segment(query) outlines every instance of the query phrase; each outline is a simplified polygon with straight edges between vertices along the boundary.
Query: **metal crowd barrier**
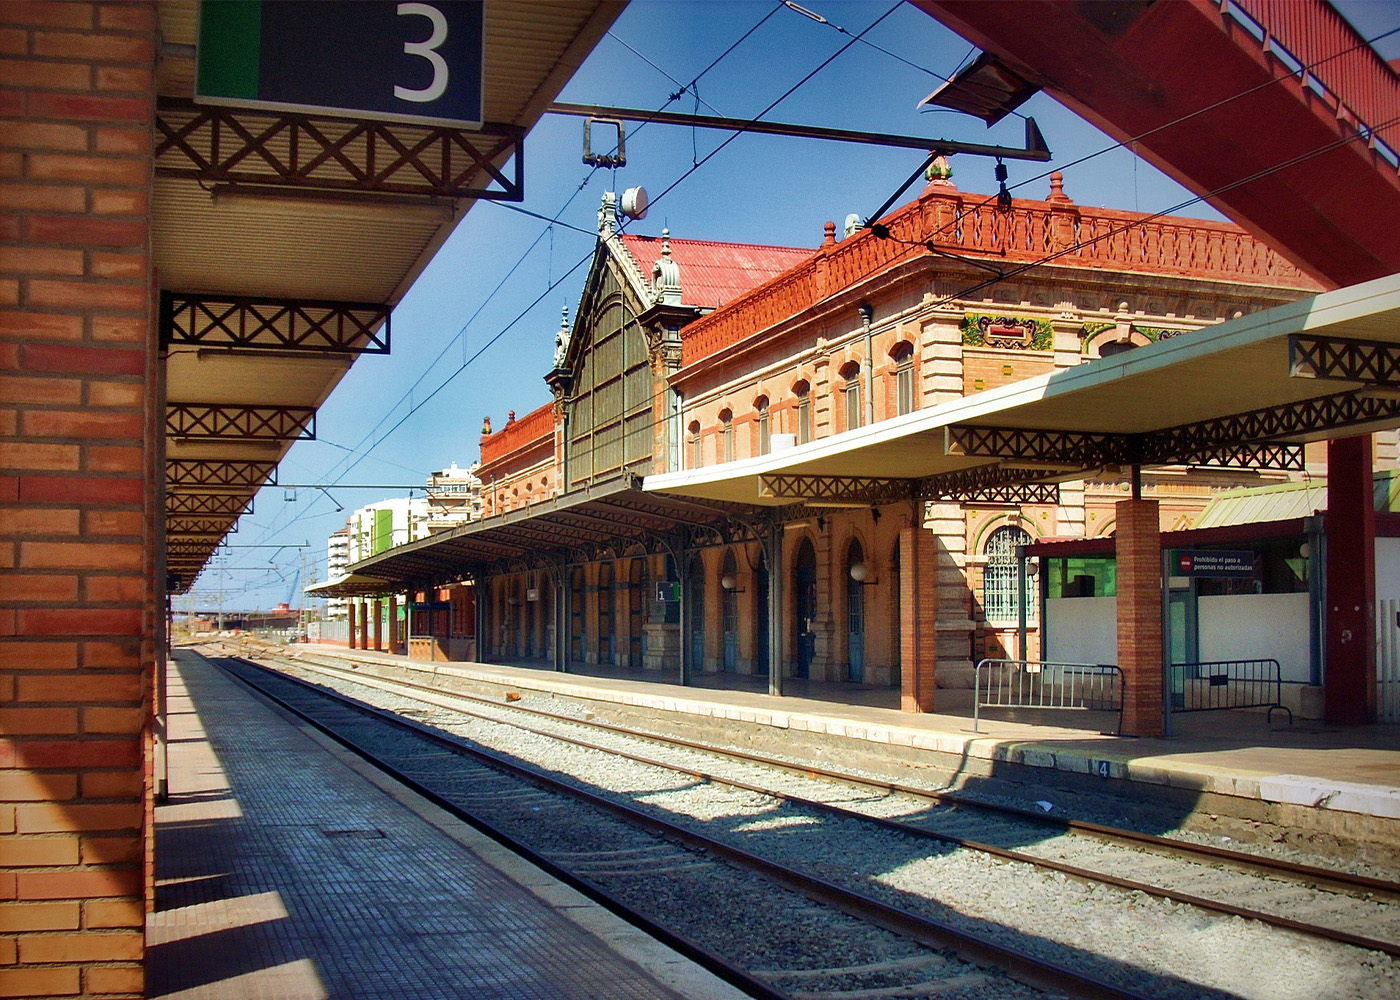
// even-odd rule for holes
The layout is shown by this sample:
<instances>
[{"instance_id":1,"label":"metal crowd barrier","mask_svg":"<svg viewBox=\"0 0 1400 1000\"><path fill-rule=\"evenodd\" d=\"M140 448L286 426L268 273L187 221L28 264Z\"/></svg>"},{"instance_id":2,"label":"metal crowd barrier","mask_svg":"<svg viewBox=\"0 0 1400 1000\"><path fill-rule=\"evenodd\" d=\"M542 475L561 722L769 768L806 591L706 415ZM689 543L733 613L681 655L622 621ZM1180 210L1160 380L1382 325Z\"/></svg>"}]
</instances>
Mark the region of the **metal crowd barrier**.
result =
<instances>
[{"instance_id":1,"label":"metal crowd barrier","mask_svg":"<svg viewBox=\"0 0 1400 1000\"><path fill-rule=\"evenodd\" d=\"M1173 698L1171 711L1175 713L1231 709L1268 708L1266 721L1271 722L1273 710L1282 710L1287 713L1289 724L1293 722L1292 711L1281 703L1281 669L1278 660L1270 658L1174 664L1169 668L1174 672L1173 695L1180 698L1180 704Z\"/></svg>"},{"instance_id":2,"label":"metal crowd barrier","mask_svg":"<svg viewBox=\"0 0 1400 1000\"><path fill-rule=\"evenodd\" d=\"M1115 734L1121 733L1124 699L1122 671L1117 665L998 659L984 659L976 665L974 675L974 732L980 732L980 710L985 707L1004 708L1061 709L1116 712L1118 719Z\"/></svg>"}]
</instances>

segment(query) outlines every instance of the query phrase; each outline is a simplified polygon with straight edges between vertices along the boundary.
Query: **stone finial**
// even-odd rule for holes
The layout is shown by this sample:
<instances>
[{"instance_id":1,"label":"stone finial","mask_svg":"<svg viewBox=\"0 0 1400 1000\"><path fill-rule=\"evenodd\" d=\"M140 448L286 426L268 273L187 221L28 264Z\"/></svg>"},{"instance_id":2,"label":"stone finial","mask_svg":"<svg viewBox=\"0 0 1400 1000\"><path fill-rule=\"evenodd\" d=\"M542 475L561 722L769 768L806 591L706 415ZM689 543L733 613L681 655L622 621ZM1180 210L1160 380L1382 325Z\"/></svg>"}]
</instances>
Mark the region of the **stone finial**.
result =
<instances>
[{"instance_id":1,"label":"stone finial","mask_svg":"<svg viewBox=\"0 0 1400 1000\"><path fill-rule=\"evenodd\" d=\"M929 187L954 188L952 181L953 170L949 161L946 156L939 154L933 159L925 170L925 175Z\"/></svg>"},{"instance_id":2,"label":"stone finial","mask_svg":"<svg viewBox=\"0 0 1400 1000\"><path fill-rule=\"evenodd\" d=\"M566 302L562 311L561 329L556 333L554 360L554 366L557 370L564 366L571 337L568 314L568 307Z\"/></svg>"},{"instance_id":3,"label":"stone finial","mask_svg":"<svg viewBox=\"0 0 1400 1000\"><path fill-rule=\"evenodd\" d=\"M1053 171L1050 176L1050 185L1051 189L1047 201L1061 203L1072 203L1072 199L1064 193L1063 186L1063 173L1060 171Z\"/></svg>"},{"instance_id":4,"label":"stone finial","mask_svg":"<svg viewBox=\"0 0 1400 1000\"><path fill-rule=\"evenodd\" d=\"M598 214L599 237L605 239L613 235L617 228L617 195L613 192L604 192Z\"/></svg>"},{"instance_id":5,"label":"stone finial","mask_svg":"<svg viewBox=\"0 0 1400 1000\"><path fill-rule=\"evenodd\" d=\"M482 436L489 436L492 432L492 425L489 415L483 418Z\"/></svg>"},{"instance_id":6,"label":"stone finial","mask_svg":"<svg viewBox=\"0 0 1400 1000\"><path fill-rule=\"evenodd\" d=\"M652 294L654 302L671 305L679 305L682 301L682 294L679 264L672 258L670 245L669 228L662 230L662 242L661 255L653 265L652 280Z\"/></svg>"},{"instance_id":7,"label":"stone finial","mask_svg":"<svg viewBox=\"0 0 1400 1000\"><path fill-rule=\"evenodd\" d=\"M834 221L828 220L824 226L824 236L822 244L823 247L833 246L836 242L835 235L836 227Z\"/></svg>"},{"instance_id":8,"label":"stone finial","mask_svg":"<svg viewBox=\"0 0 1400 1000\"><path fill-rule=\"evenodd\" d=\"M516 422L516 414L513 409L508 411L507 427Z\"/></svg>"}]
</instances>

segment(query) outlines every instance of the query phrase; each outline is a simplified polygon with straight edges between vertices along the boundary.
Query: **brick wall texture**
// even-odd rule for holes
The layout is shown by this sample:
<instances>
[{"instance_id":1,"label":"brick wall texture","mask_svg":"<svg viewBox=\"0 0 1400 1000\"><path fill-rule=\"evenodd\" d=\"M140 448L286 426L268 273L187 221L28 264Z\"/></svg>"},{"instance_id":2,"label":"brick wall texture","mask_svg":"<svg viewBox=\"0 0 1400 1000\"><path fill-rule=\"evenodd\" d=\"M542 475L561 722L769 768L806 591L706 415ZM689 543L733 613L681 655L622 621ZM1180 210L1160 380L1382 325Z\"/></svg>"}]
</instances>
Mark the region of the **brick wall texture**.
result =
<instances>
[{"instance_id":1,"label":"brick wall texture","mask_svg":"<svg viewBox=\"0 0 1400 1000\"><path fill-rule=\"evenodd\" d=\"M0 4L0 996L141 996L144 914L149 877L149 691L158 601L152 591L155 508L152 449L157 369L152 331L150 233L155 12L147 3L11 2Z\"/></svg>"},{"instance_id":2,"label":"brick wall texture","mask_svg":"<svg viewBox=\"0 0 1400 1000\"><path fill-rule=\"evenodd\" d=\"M1156 500L1125 500L1116 504L1116 522L1118 661L1124 675L1124 734L1140 736L1160 736L1163 732L1163 593L1161 581L1160 508Z\"/></svg>"}]
</instances>

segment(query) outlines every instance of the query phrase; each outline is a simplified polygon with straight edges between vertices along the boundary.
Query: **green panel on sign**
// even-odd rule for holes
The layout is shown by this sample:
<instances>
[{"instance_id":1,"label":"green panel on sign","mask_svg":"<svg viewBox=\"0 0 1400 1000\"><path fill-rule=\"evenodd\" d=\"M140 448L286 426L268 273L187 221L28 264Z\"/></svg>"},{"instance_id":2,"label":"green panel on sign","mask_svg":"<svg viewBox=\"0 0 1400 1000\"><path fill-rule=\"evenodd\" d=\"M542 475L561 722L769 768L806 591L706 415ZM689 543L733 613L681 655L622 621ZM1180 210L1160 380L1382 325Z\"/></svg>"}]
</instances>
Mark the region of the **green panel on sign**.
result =
<instances>
[{"instance_id":1,"label":"green panel on sign","mask_svg":"<svg viewBox=\"0 0 1400 1000\"><path fill-rule=\"evenodd\" d=\"M198 70L196 91L198 95L251 100L258 98L262 11L262 0L206 0L201 5L198 50Z\"/></svg>"}]
</instances>

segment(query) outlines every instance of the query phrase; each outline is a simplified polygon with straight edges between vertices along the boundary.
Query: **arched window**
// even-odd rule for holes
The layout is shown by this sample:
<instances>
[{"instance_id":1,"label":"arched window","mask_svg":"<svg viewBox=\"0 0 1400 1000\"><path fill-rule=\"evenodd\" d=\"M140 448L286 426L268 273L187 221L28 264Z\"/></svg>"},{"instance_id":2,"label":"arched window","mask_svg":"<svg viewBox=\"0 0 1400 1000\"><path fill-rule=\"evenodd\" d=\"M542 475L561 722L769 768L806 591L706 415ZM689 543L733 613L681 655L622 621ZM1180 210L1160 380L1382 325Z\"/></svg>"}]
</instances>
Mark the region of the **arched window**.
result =
<instances>
[{"instance_id":1,"label":"arched window","mask_svg":"<svg viewBox=\"0 0 1400 1000\"><path fill-rule=\"evenodd\" d=\"M702 467L702 457L700 427L698 421L692 421L688 428L689 446L691 457L690 468L698 468Z\"/></svg>"},{"instance_id":2,"label":"arched window","mask_svg":"<svg viewBox=\"0 0 1400 1000\"><path fill-rule=\"evenodd\" d=\"M793 394L797 401L796 432L798 445L812 441L812 428L810 398L810 385L805 379L793 385Z\"/></svg>"},{"instance_id":3,"label":"arched window","mask_svg":"<svg viewBox=\"0 0 1400 1000\"><path fill-rule=\"evenodd\" d=\"M732 462L735 457L733 415L731 410L725 409L720 412L719 417L721 426L723 462Z\"/></svg>"},{"instance_id":4,"label":"arched window","mask_svg":"<svg viewBox=\"0 0 1400 1000\"><path fill-rule=\"evenodd\" d=\"M843 395L845 412L845 424L847 431L861 427L863 413L861 391L860 366L857 362L850 362L841 369L840 373L844 381Z\"/></svg>"},{"instance_id":5,"label":"arched window","mask_svg":"<svg viewBox=\"0 0 1400 1000\"><path fill-rule=\"evenodd\" d=\"M895 365L896 398L897 414L902 415L913 411L916 407L914 386L913 347L908 341L900 341L890 353Z\"/></svg>"},{"instance_id":6,"label":"arched window","mask_svg":"<svg viewBox=\"0 0 1400 1000\"><path fill-rule=\"evenodd\" d=\"M755 408L758 419L758 454L765 455L771 451L771 433L769 409L769 399L765 396L760 396L755 401Z\"/></svg>"},{"instance_id":7,"label":"arched window","mask_svg":"<svg viewBox=\"0 0 1400 1000\"><path fill-rule=\"evenodd\" d=\"M985 554L983 609L987 622L1013 623L1018 621L1019 589L1017 548L1031 543L1031 536L1024 530L1013 525L1005 525L994 530L987 539ZM1038 617L1038 602L1028 593L1027 621L1035 621Z\"/></svg>"}]
</instances>

